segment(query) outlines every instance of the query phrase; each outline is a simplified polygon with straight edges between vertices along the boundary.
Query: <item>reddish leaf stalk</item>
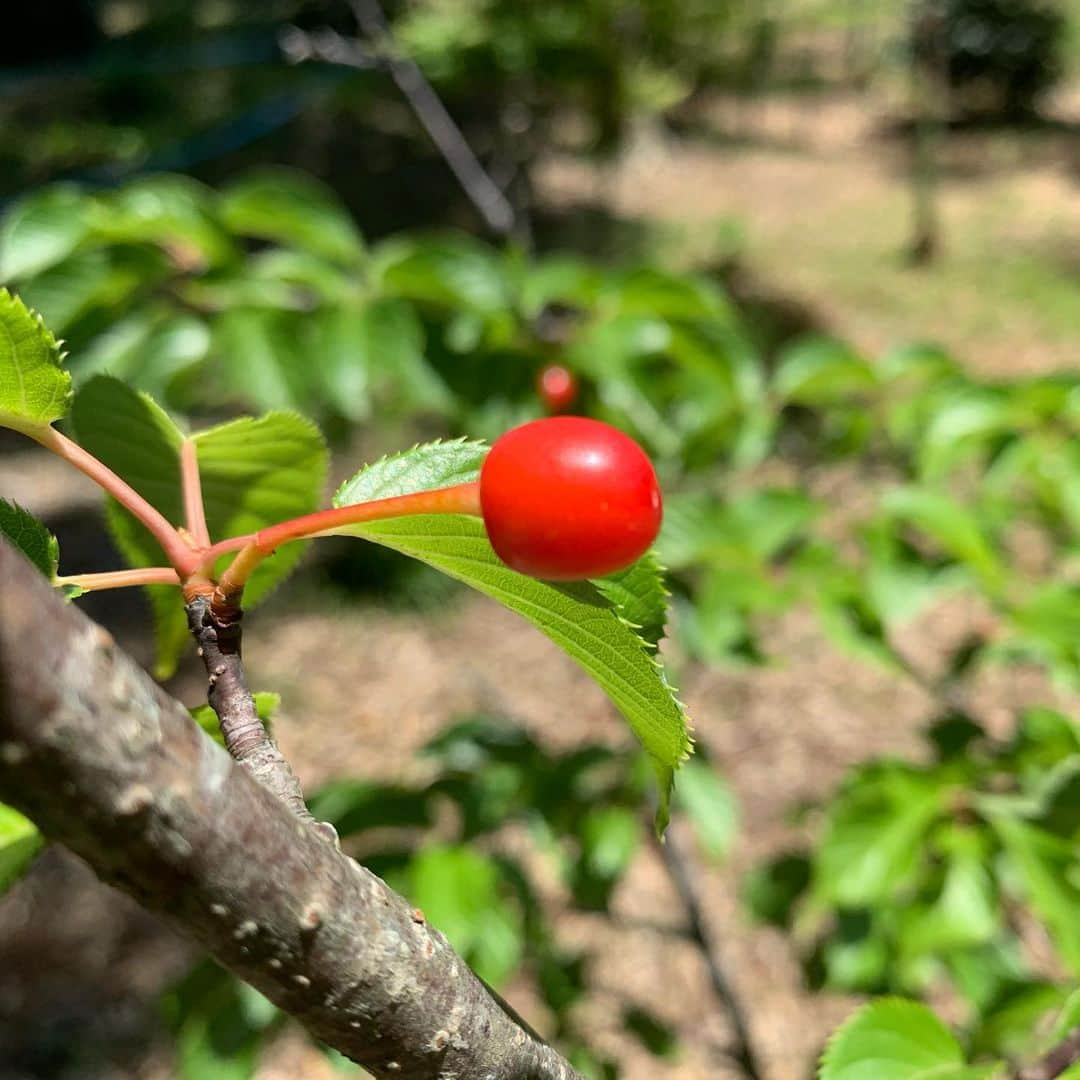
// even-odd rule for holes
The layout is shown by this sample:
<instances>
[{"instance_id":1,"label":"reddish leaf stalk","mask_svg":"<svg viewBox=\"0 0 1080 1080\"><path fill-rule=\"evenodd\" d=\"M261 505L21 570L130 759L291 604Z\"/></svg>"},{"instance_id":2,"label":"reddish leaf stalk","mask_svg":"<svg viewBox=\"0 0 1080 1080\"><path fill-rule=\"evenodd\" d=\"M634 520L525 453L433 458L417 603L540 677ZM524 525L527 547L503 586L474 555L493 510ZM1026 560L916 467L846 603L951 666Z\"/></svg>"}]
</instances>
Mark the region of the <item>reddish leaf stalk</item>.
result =
<instances>
[{"instance_id":1,"label":"reddish leaf stalk","mask_svg":"<svg viewBox=\"0 0 1080 1080\"><path fill-rule=\"evenodd\" d=\"M160 545L167 558L181 578L194 573L200 565L201 557L164 516L129 485L97 458L52 427L27 432L35 441L71 464L89 477L143 523Z\"/></svg>"},{"instance_id":2,"label":"reddish leaf stalk","mask_svg":"<svg viewBox=\"0 0 1080 1080\"><path fill-rule=\"evenodd\" d=\"M211 540L206 521L197 454L197 447L193 440L185 439L181 445L180 456L181 479L186 528L194 544L201 548L210 547Z\"/></svg>"},{"instance_id":3,"label":"reddish leaf stalk","mask_svg":"<svg viewBox=\"0 0 1080 1080\"><path fill-rule=\"evenodd\" d=\"M125 587L151 585L167 585L178 586L181 578L172 567L155 567L153 568L137 568L126 570L56 577L55 583L61 586L68 585L78 587L86 592Z\"/></svg>"},{"instance_id":4,"label":"reddish leaf stalk","mask_svg":"<svg viewBox=\"0 0 1080 1080\"><path fill-rule=\"evenodd\" d=\"M240 594L255 568L280 545L293 540L331 534L350 525L405 516L429 514L465 514L480 516L479 483L472 482L450 487L373 500L343 507L324 510L283 522L260 531L247 538L239 553L221 577L215 596L215 608L231 605ZM214 546L204 553L204 559L210 561L233 545L240 546L238 537L224 544Z\"/></svg>"}]
</instances>

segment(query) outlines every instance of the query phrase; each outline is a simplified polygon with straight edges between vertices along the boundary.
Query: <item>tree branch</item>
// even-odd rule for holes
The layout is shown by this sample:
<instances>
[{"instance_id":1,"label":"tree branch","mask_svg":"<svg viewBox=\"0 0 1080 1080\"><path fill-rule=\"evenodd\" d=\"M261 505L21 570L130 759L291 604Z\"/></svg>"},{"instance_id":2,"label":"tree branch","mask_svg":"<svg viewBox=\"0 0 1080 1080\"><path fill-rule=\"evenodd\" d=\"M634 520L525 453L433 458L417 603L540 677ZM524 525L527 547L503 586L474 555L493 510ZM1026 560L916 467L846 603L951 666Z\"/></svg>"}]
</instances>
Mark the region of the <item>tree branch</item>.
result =
<instances>
[{"instance_id":1,"label":"tree branch","mask_svg":"<svg viewBox=\"0 0 1080 1080\"><path fill-rule=\"evenodd\" d=\"M391 29L377 0L349 0L360 27L373 44L371 49L350 41L328 28L308 33L292 26L281 35L281 46L287 57L295 62L313 58L345 66L366 69L376 66L384 68L390 75L458 181L463 191L492 230L502 236L514 234L518 225L514 209L504 193L479 160L455 121L416 63L396 50Z\"/></svg>"},{"instance_id":2,"label":"tree branch","mask_svg":"<svg viewBox=\"0 0 1080 1080\"><path fill-rule=\"evenodd\" d=\"M6 543L0 543L0 797L33 818L46 835L83 856L103 879L118 886L201 942L217 959L305 1025L312 1034L386 1080L584 1080L497 1001L418 911L368 871L299 822L286 806L244 771L95 624L58 598L42 577Z\"/></svg>"},{"instance_id":3,"label":"tree branch","mask_svg":"<svg viewBox=\"0 0 1080 1080\"><path fill-rule=\"evenodd\" d=\"M309 822L314 820L306 806L300 784L287 760L269 736L257 712L255 702L247 683L241 655L242 631L242 610L237 606L231 606L222 615L214 612L209 594L190 599L186 608L189 626L208 675L207 700L217 716L226 747L231 755L261 784L279 798L300 818ZM332 826L319 822L319 829L327 836L334 833Z\"/></svg>"},{"instance_id":4,"label":"tree branch","mask_svg":"<svg viewBox=\"0 0 1080 1080\"><path fill-rule=\"evenodd\" d=\"M764 1074L755 1056L747 1022L735 991L726 974L711 940L702 909L697 885L687 856L682 848L677 821L669 825L663 841L656 842L669 876L685 908L690 936L697 945L705 961L715 996L725 1011L732 1029L732 1044L727 1052L749 1080L762 1080Z\"/></svg>"}]
</instances>

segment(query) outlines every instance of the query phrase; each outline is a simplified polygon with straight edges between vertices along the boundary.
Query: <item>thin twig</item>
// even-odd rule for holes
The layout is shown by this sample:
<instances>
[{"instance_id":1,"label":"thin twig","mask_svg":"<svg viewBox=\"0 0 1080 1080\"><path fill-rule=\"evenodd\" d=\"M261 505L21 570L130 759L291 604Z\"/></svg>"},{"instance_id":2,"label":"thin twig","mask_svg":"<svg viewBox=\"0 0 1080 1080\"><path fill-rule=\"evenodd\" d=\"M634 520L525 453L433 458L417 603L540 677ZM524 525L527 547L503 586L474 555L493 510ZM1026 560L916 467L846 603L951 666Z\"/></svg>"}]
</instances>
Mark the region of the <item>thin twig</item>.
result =
<instances>
[{"instance_id":1,"label":"thin twig","mask_svg":"<svg viewBox=\"0 0 1080 1080\"><path fill-rule=\"evenodd\" d=\"M183 439L180 452L181 479L186 528L193 542L200 548L210 547L211 540L206 521L196 443L191 439Z\"/></svg>"},{"instance_id":2,"label":"thin twig","mask_svg":"<svg viewBox=\"0 0 1080 1080\"><path fill-rule=\"evenodd\" d=\"M443 103L416 63L398 50L390 27L377 0L352 0L351 7L361 28L372 44L371 51L327 28L308 33L291 26L281 37L282 50L294 61L312 58L351 67L367 69L377 65L387 70L458 181L462 189L492 230L502 236L513 235L517 229L516 212L506 196L481 163Z\"/></svg>"},{"instance_id":3,"label":"thin twig","mask_svg":"<svg viewBox=\"0 0 1080 1080\"><path fill-rule=\"evenodd\" d=\"M755 1056L748 1025L735 990L727 976L707 927L693 870L681 844L678 821L673 821L669 826L663 841L657 841L657 847L674 886L685 909L690 935L698 946L706 963L714 993L725 1011L732 1030L732 1044L727 1050L728 1055L738 1065L749 1080L762 1080L764 1074Z\"/></svg>"},{"instance_id":4,"label":"thin twig","mask_svg":"<svg viewBox=\"0 0 1080 1080\"><path fill-rule=\"evenodd\" d=\"M1050 1051L1038 1062L1019 1071L1017 1080L1055 1080L1063 1074L1073 1065L1080 1062L1080 1027L1077 1027L1059 1044Z\"/></svg>"},{"instance_id":5,"label":"thin twig","mask_svg":"<svg viewBox=\"0 0 1080 1080\"><path fill-rule=\"evenodd\" d=\"M226 746L232 756L261 784L281 799L300 818L311 823L315 820L306 806L300 784L291 767L269 735L258 715L253 697L248 687L241 654L242 631L241 627L242 611L238 606L224 613L212 610L209 595L196 595L186 606L189 626L208 674L207 700L217 716ZM321 832L334 832L328 824L319 823Z\"/></svg>"}]
</instances>

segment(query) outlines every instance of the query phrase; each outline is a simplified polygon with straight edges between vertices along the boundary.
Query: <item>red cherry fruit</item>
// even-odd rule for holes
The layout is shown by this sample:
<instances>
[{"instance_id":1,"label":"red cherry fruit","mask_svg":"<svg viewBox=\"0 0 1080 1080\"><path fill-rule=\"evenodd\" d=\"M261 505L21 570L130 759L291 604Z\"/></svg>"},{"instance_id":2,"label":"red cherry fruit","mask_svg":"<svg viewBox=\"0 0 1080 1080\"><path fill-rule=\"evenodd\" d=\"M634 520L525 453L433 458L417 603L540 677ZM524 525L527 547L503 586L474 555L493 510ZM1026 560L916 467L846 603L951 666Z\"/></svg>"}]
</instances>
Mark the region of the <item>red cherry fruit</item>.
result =
<instances>
[{"instance_id":1,"label":"red cherry fruit","mask_svg":"<svg viewBox=\"0 0 1080 1080\"><path fill-rule=\"evenodd\" d=\"M538 376L537 385L538 392L546 408L551 412L557 413L566 411L573 406L578 394L578 381L573 372L561 365L553 364L544 367Z\"/></svg>"},{"instance_id":2,"label":"red cherry fruit","mask_svg":"<svg viewBox=\"0 0 1080 1080\"><path fill-rule=\"evenodd\" d=\"M550 580L573 580L604 576L629 566L649 548L658 533L662 516L661 494L655 471L644 451L629 436L606 424L582 417L555 417L530 422L506 432L493 445L482 466L479 484L482 514L493 549L506 564L524 574Z\"/></svg>"}]
</instances>

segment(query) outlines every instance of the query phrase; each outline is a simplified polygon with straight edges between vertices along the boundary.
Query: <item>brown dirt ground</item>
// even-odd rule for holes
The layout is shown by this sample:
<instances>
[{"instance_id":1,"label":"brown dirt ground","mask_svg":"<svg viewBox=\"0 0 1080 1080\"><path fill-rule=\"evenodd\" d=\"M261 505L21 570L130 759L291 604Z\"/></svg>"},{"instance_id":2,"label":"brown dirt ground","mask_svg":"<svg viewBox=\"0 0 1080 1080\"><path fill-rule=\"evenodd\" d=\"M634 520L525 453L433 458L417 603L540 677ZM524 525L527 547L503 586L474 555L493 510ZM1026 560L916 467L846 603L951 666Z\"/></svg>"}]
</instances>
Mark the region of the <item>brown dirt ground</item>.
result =
<instances>
[{"instance_id":1,"label":"brown dirt ground","mask_svg":"<svg viewBox=\"0 0 1080 1080\"><path fill-rule=\"evenodd\" d=\"M645 127L615 161L598 167L576 158L553 157L540 172L539 190L544 203L564 208L593 203L623 218L666 226L673 262L708 263L728 245L731 223L742 237L736 249L741 264L779 293L807 304L831 330L875 353L916 336L940 342L980 371L997 376L1078 366L1080 335L1076 329L1077 279L1076 245L1080 235L1080 165L1074 124L1080 112L1077 94L1063 94L1052 112L1060 130L956 132L940 145L940 212L944 251L934 266L916 270L904 263L912 219L907 152L894 124L905 106L888 93L877 91L861 95L774 96L748 102L718 101L701 110L699 135L677 141Z\"/></svg>"},{"instance_id":2,"label":"brown dirt ground","mask_svg":"<svg viewBox=\"0 0 1080 1080\"><path fill-rule=\"evenodd\" d=\"M907 308L888 288L910 274L887 262L903 237L904 208L888 146L878 139L877 115L851 99L817 107L815 115L774 107L757 126L774 145L641 144L605 172L553 161L545 175L544 195L554 202L599 197L619 213L692 224L735 214L749 221L746 258L766 279L824 311L831 325L873 349L910 334L909 311L937 313L929 327L945 341L962 330L960 345L991 371L1061 366L1076 361L1075 340L1015 305L997 328L985 326L979 288L966 285L934 304L933 295L952 279L933 279ZM467 599L434 617L361 607L312 608L290 589L251 621L246 648L253 684L283 693L279 740L308 787L337 774L406 778L417 768L413 751L455 715L477 711L513 716L553 749L596 739L624 747L626 733L599 690L545 638L486 599ZM770 1080L806 1080L824 1037L853 1006L852 999L805 993L792 945L778 932L749 925L738 905L738 881L748 867L805 835L786 815L792 804L831 791L847 766L875 754L921 755L918 732L935 710L922 690L836 653L806 614L795 613L770 630L767 643L777 662L754 670L710 670L679 663L679 676L698 734L739 795L742 824L735 852L723 867L700 865L707 913L719 953L752 1019L753 1038ZM52 852L0 905L0 1080L86 1075L38 1065L5 1066L3 1054L30 1028L59 1044L78 1035L101 1056L98 1076L118 1080L157 1080L171 1075L168 1058L147 1027L147 1002L187 964L190 953L172 934L100 885L74 860ZM711 995L701 957L669 931L681 924L677 904L658 857L647 847L617 891L613 922L572 912L555 884L548 899L563 939L589 947L596 988L581 1014L602 1046L624 1062L626 1080L723 1080L737 1075L722 1060L727 1027ZM949 217L976 219L989 191L1017 211L989 221L995 244L1007 242L1006 220L1020 237L1062 235L1080 225L1080 195L1059 156L1037 163L1014 157L976 186L958 176L945 181ZM49 517L84 512L93 495L34 452L0 458L0 490ZM1014 670L979 680L971 704L996 730L1006 729L1018 704L1060 701L1036 672ZM637 999L677 1028L683 1047L675 1062L660 1063L619 1038L613 1002ZM925 670L983 614L965 604L949 604L921 621L908 635L908 652ZM274 1042L260 1067L259 1080L322 1080L336 1074L294 1031ZM854 291L855 305L828 287L830 259L842 263L868 248L885 279ZM138 605L93 608L142 660L149 660ZM527 985L514 985L508 998L542 1028L545 1019ZM190 669L174 686L186 701L198 699L198 680ZM866 277L859 261L835 280ZM800 259L800 243L816 250L813 258Z\"/></svg>"}]
</instances>

